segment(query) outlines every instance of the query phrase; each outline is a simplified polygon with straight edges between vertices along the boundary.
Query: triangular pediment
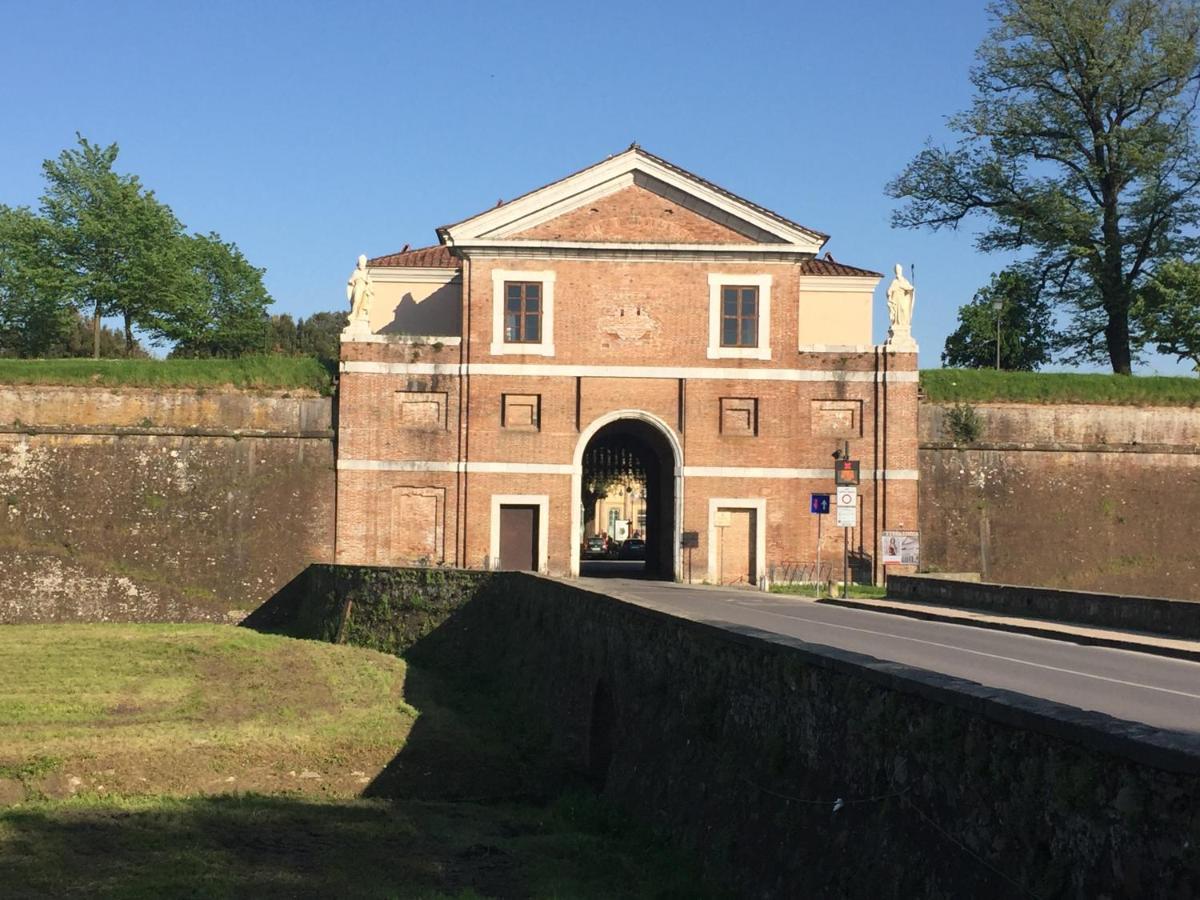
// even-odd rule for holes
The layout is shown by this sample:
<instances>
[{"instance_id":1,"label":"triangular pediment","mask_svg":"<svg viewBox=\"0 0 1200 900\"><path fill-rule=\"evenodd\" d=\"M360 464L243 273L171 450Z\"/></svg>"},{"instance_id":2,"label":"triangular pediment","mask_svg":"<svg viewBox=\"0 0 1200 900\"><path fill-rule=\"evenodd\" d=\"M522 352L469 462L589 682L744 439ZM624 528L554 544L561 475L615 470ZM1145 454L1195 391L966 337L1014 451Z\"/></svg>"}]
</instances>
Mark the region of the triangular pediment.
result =
<instances>
[{"instance_id":1,"label":"triangular pediment","mask_svg":"<svg viewBox=\"0 0 1200 900\"><path fill-rule=\"evenodd\" d=\"M635 183L512 235L517 240L544 240L582 242L645 242L691 244L756 243L764 240L774 243L773 236L756 234L741 223L676 192L657 190L639 183Z\"/></svg>"},{"instance_id":2,"label":"triangular pediment","mask_svg":"<svg viewBox=\"0 0 1200 900\"><path fill-rule=\"evenodd\" d=\"M623 153L459 223L438 230L443 243L461 247L516 244L588 245L611 243L625 245L666 245L682 247L759 246L816 254L827 237L728 192L635 146Z\"/></svg>"}]
</instances>

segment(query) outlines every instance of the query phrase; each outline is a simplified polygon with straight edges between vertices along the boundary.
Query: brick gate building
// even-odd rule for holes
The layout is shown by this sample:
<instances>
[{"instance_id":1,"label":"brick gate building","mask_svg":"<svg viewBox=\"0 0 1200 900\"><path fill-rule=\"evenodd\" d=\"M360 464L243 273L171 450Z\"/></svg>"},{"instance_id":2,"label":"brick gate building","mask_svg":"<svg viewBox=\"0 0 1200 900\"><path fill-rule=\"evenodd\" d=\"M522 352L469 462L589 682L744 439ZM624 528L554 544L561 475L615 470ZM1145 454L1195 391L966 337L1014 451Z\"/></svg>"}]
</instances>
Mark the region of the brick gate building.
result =
<instances>
[{"instance_id":1,"label":"brick gate building","mask_svg":"<svg viewBox=\"0 0 1200 900\"><path fill-rule=\"evenodd\" d=\"M851 456L861 460L859 527L850 536L860 563L878 577L878 535L884 530L917 529L917 355L872 344L872 296L881 275L817 256L828 237L764 209L635 146L617 156L437 232L439 245L370 259L373 292L368 322L348 328L342 342L338 434L337 561L345 563L398 564L418 562L577 574L594 461L626 460L644 481L647 570L661 577L710 582L759 581L773 564L813 559L816 549L816 518L809 513L809 493L832 490L832 452L848 442ZM826 517L824 553L841 556L842 532Z\"/></svg>"}]
</instances>

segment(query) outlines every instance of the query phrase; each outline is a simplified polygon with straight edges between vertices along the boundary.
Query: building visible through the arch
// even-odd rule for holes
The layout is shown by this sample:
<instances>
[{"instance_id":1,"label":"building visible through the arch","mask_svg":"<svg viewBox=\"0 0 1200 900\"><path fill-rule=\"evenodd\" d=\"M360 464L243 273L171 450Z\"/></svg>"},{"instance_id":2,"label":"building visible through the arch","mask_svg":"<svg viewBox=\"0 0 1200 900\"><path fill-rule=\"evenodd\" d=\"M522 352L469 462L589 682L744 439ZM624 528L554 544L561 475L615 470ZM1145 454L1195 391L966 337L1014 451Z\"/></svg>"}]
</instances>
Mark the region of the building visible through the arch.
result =
<instances>
[{"instance_id":1,"label":"building visible through the arch","mask_svg":"<svg viewBox=\"0 0 1200 900\"><path fill-rule=\"evenodd\" d=\"M809 510L810 493L832 490L832 451L846 444L861 464L859 527L851 535L856 561L876 575L877 537L884 530L916 530L917 359L914 352L897 353L872 343L872 296L881 275L818 256L828 237L721 189L636 146L586 169L437 232L439 244L370 259L374 293L367 327L349 329L342 339L338 429L338 562L531 568L556 574L577 574L590 537L617 526L646 538L647 571L664 578L756 583L775 565L813 560L817 526ZM841 552L842 533L825 522L824 558Z\"/></svg>"}]
</instances>

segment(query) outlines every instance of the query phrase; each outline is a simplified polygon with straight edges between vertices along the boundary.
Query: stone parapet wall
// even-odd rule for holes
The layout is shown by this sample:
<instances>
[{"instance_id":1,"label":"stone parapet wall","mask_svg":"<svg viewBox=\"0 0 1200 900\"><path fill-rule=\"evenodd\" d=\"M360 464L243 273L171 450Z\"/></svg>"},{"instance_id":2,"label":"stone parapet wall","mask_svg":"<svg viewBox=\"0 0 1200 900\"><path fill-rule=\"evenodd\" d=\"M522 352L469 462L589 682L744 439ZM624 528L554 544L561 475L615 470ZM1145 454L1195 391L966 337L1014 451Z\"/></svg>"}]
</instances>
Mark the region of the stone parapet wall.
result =
<instances>
[{"instance_id":1,"label":"stone parapet wall","mask_svg":"<svg viewBox=\"0 0 1200 900\"><path fill-rule=\"evenodd\" d=\"M111 432L162 433L260 434L270 436L332 437L332 402L327 398L300 395L243 393L238 391L83 388L21 385L0 387L0 432L52 431L66 433Z\"/></svg>"},{"instance_id":2,"label":"stone parapet wall","mask_svg":"<svg viewBox=\"0 0 1200 900\"><path fill-rule=\"evenodd\" d=\"M1200 892L1200 762L1193 741L1094 714L779 636L692 622L560 582L516 573L421 573L318 566L307 602L306 625L316 637L340 631L344 639L401 652L417 664L501 689L511 704L504 721L530 735L547 735L547 753L586 773L598 789L646 821L663 828L703 860L711 875L745 897L1000 897L1193 896ZM462 592L458 601L446 595L447 584ZM351 595L349 623L340 618Z\"/></svg>"},{"instance_id":3,"label":"stone parapet wall","mask_svg":"<svg viewBox=\"0 0 1200 900\"><path fill-rule=\"evenodd\" d=\"M1179 638L1200 639L1200 602L997 584L940 577L897 576L888 577L887 594L890 599L970 609L1022 617L1030 617L1076 624L1145 632Z\"/></svg>"},{"instance_id":4,"label":"stone parapet wall","mask_svg":"<svg viewBox=\"0 0 1200 900\"><path fill-rule=\"evenodd\" d=\"M1159 448L1172 448L1180 452L1200 453L1200 410L1177 407L1144 407L1073 404L980 404L975 407L982 424L981 432L974 444L982 446L1023 446L1056 449L1084 448L1096 452L1118 448L1151 452ZM919 427L921 444L953 444L953 436L945 421L949 405L926 403L921 408Z\"/></svg>"}]
</instances>

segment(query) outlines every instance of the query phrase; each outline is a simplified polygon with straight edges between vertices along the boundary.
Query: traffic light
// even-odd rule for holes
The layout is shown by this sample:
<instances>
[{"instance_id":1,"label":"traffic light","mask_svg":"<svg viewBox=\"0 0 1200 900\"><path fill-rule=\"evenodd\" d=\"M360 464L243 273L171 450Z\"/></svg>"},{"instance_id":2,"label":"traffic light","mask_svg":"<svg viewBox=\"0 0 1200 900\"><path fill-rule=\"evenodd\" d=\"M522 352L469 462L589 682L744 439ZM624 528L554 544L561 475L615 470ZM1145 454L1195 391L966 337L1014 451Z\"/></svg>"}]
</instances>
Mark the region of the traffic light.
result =
<instances>
[{"instance_id":1,"label":"traffic light","mask_svg":"<svg viewBox=\"0 0 1200 900\"><path fill-rule=\"evenodd\" d=\"M834 468L835 485L839 487L846 486L857 486L860 481L860 465L859 460L841 458L836 460Z\"/></svg>"}]
</instances>

